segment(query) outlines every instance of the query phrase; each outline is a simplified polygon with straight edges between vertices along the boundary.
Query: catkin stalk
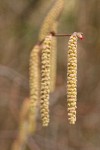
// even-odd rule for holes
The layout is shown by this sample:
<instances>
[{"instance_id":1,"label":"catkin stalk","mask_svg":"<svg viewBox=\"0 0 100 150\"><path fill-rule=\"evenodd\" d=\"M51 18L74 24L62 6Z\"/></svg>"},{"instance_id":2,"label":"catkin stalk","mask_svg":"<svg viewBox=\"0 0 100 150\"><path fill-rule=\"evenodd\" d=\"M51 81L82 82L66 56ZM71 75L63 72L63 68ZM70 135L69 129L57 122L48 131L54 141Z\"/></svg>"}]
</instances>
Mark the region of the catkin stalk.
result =
<instances>
[{"instance_id":1,"label":"catkin stalk","mask_svg":"<svg viewBox=\"0 0 100 150\"><path fill-rule=\"evenodd\" d=\"M48 126L49 120L49 102L50 86L50 63L51 57L50 59L51 55L51 49L52 35L48 35L45 39L43 43L42 51L41 62L41 84L40 99L40 105L41 109L40 112L41 110L42 125L44 126Z\"/></svg>"},{"instance_id":2,"label":"catkin stalk","mask_svg":"<svg viewBox=\"0 0 100 150\"><path fill-rule=\"evenodd\" d=\"M67 73L67 93L68 109L68 119L70 124L75 124L76 120L76 109L77 93L77 37L76 33L73 33L70 37L68 44L68 58Z\"/></svg>"}]
</instances>

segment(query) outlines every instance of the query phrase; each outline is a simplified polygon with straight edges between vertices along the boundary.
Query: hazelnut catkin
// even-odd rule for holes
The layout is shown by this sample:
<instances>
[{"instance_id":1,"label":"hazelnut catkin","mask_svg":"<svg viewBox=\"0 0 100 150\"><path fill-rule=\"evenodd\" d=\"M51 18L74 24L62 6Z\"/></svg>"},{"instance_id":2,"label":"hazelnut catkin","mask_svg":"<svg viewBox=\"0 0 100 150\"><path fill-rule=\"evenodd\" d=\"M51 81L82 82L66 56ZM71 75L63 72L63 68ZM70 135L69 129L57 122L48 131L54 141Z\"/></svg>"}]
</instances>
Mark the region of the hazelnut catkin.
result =
<instances>
[{"instance_id":1,"label":"hazelnut catkin","mask_svg":"<svg viewBox=\"0 0 100 150\"><path fill-rule=\"evenodd\" d=\"M57 61L57 41L56 37L53 36L52 43L51 56L51 87L50 85L51 89L50 91L53 92L55 89L56 79L56 75ZM53 25L53 31L57 32L57 28L58 22L55 22Z\"/></svg>"},{"instance_id":2,"label":"hazelnut catkin","mask_svg":"<svg viewBox=\"0 0 100 150\"><path fill-rule=\"evenodd\" d=\"M39 87L40 89L39 85L40 87L39 82L39 77L40 79L39 74L40 74L39 69L39 55L40 47L39 45L35 45L33 49L32 50L30 57L30 62L29 66L30 76L29 83L30 81L30 116L31 114L34 118L35 117L36 111L36 106L38 102L39 96Z\"/></svg>"},{"instance_id":3,"label":"hazelnut catkin","mask_svg":"<svg viewBox=\"0 0 100 150\"><path fill-rule=\"evenodd\" d=\"M57 0L53 6L48 13L46 17L43 22L43 24L40 31L39 40L41 41L52 31L52 27L56 20L57 21L58 20L61 13L63 9L64 4L64 0Z\"/></svg>"},{"instance_id":4,"label":"hazelnut catkin","mask_svg":"<svg viewBox=\"0 0 100 150\"><path fill-rule=\"evenodd\" d=\"M29 135L28 130L29 123L28 120L29 104L29 100L28 99L24 99L24 101L21 108L19 120L19 126L18 135L16 139L12 145L12 146L11 150L18 150L22 149L23 146L26 142L28 135Z\"/></svg>"},{"instance_id":5,"label":"hazelnut catkin","mask_svg":"<svg viewBox=\"0 0 100 150\"><path fill-rule=\"evenodd\" d=\"M68 119L70 124L75 124L76 120L76 109L77 105L76 107L77 95L77 33L75 33L77 32L73 33L70 37L68 44L68 59L67 74L67 93L68 109Z\"/></svg>"},{"instance_id":6,"label":"hazelnut catkin","mask_svg":"<svg viewBox=\"0 0 100 150\"><path fill-rule=\"evenodd\" d=\"M70 37L68 44L68 59L67 74L67 93L68 109L68 119L70 124L75 124L76 120L76 111L77 105L76 107L77 95L77 39L80 38L78 39L83 39L82 33L80 32L74 32Z\"/></svg>"},{"instance_id":7,"label":"hazelnut catkin","mask_svg":"<svg viewBox=\"0 0 100 150\"><path fill-rule=\"evenodd\" d=\"M42 49L41 64L41 84L40 99L40 106L41 110L39 111L41 111L42 125L44 126L48 126L49 120L49 102L50 86L50 63L51 57L50 59L51 55L51 49L52 35L47 35L45 39L42 46L43 46Z\"/></svg>"}]
</instances>

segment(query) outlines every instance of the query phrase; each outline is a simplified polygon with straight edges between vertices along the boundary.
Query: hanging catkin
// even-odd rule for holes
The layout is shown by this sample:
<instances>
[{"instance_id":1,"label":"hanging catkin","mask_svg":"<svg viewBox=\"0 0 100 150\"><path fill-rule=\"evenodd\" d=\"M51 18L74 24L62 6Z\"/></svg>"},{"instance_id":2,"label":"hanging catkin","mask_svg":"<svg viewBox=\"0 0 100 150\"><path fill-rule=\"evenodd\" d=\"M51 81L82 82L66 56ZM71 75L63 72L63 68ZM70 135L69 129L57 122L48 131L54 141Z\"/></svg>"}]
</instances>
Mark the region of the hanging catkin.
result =
<instances>
[{"instance_id":1,"label":"hanging catkin","mask_svg":"<svg viewBox=\"0 0 100 150\"><path fill-rule=\"evenodd\" d=\"M26 142L29 134L28 132L28 128L29 124L28 119L29 105L29 100L28 99L24 99L24 101L21 108L20 112L19 121L19 127L18 134L16 138L16 139L12 145L12 146L11 150L21 150L23 146Z\"/></svg>"},{"instance_id":2,"label":"hanging catkin","mask_svg":"<svg viewBox=\"0 0 100 150\"><path fill-rule=\"evenodd\" d=\"M36 106L38 102L39 96L39 87L40 89L39 84L39 74L40 76L39 67L39 52L40 48L39 45L38 45L34 46L34 47L31 53L30 58L30 68L29 66L30 74L30 82L29 80L30 84L30 110L31 108L30 112L33 117L35 117L36 111Z\"/></svg>"},{"instance_id":3,"label":"hanging catkin","mask_svg":"<svg viewBox=\"0 0 100 150\"><path fill-rule=\"evenodd\" d=\"M68 109L68 119L70 124L75 124L76 120L76 111L77 105L76 107L77 95L77 40L78 38L82 39L82 34L80 33L74 32L70 37L68 44L68 59L67 74L67 93Z\"/></svg>"},{"instance_id":4,"label":"hanging catkin","mask_svg":"<svg viewBox=\"0 0 100 150\"><path fill-rule=\"evenodd\" d=\"M52 35L48 35L45 39L43 43L42 51L41 62L41 84L40 99L40 105L41 109L40 112L41 110L42 125L44 126L48 126L49 120L49 102L50 86L50 63L51 57L50 59L51 55L51 49Z\"/></svg>"},{"instance_id":5,"label":"hanging catkin","mask_svg":"<svg viewBox=\"0 0 100 150\"><path fill-rule=\"evenodd\" d=\"M43 24L40 31L39 40L41 41L52 31L52 27L56 20L57 21L58 20L61 13L63 9L64 4L64 0L57 0L47 15L43 22Z\"/></svg>"},{"instance_id":6,"label":"hanging catkin","mask_svg":"<svg viewBox=\"0 0 100 150\"><path fill-rule=\"evenodd\" d=\"M57 41L56 37L53 37L52 42L51 56L51 86L50 84L51 90L49 91L53 92L55 89L56 79L56 75L57 61ZM55 22L53 25L53 26L52 30L56 32L57 32L57 28L58 22Z\"/></svg>"}]
</instances>

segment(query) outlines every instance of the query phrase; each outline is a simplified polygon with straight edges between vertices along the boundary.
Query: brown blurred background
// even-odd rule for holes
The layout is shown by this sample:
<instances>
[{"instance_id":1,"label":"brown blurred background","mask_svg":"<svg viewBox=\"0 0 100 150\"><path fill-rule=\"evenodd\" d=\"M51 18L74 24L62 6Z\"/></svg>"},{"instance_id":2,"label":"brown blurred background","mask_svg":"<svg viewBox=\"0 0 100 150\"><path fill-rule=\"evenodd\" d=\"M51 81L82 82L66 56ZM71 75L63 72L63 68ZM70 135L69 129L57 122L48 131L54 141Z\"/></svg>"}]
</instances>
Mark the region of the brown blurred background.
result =
<instances>
[{"instance_id":1,"label":"brown blurred background","mask_svg":"<svg viewBox=\"0 0 100 150\"><path fill-rule=\"evenodd\" d=\"M67 110L66 87L65 88L66 80L67 52L68 37L58 38L57 71L57 77L56 90L51 96L50 102L51 104L50 110L51 120L49 127L45 128L41 127L40 116L37 120L37 124L36 131L33 135L28 138L24 148L19 150L84 150L100 150L100 0L65 0L65 7L59 22L59 26L58 33L72 33L75 31L80 31L84 33L84 41L78 41L78 96L77 121L74 126L69 125L67 119ZM26 102L29 95L29 85L28 81L29 77L29 57L31 50L38 39L38 36L42 22L49 9L53 4L55 0L0 0L0 150L11 150L14 142L18 135L19 118L22 105L25 100Z\"/></svg>"}]
</instances>

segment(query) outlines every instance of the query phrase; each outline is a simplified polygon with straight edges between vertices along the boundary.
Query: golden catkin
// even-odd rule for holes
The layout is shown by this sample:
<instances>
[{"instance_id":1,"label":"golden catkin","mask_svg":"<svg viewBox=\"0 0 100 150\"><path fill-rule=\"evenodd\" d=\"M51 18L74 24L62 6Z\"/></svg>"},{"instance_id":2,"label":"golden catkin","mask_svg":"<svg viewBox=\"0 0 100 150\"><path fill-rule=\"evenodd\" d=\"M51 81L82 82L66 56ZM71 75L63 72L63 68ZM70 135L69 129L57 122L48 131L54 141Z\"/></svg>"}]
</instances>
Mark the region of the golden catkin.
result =
<instances>
[{"instance_id":1,"label":"golden catkin","mask_svg":"<svg viewBox=\"0 0 100 150\"><path fill-rule=\"evenodd\" d=\"M57 41L56 37L53 37L52 42L51 56L51 86L50 84L51 90L49 91L53 92L55 89L56 79L56 75L57 61ZM57 32L57 28L58 22L55 22L53 25L53 31Z\"/></svg>"},{"instance_id":2,"label":"golden catkin","mask_svg":"<svg viewBox=\"0 0 100 150\"><path fill-rule=\"evenodd\" d=\"M40 31L39 40L41 41L52 31L52 27L54 23L54 22L58 20L61 13L63 9L64 4L64 0L57 0L47 15L43 22L43 24Z\"/></svg>"},{"instance_id":3,"label":"golden catkin","mask_svg":"<svg viewBox=\"0 0 100 150\"><path fill-rule=\"evenodd\" d=\"M52 35L47 35L49 36L46 36L45 40L44 40L42 49L41 64L41 84L40 99L40 105L41 109L40 112L41 110L42 125L44 126L48 126L49 120L49 102L50 86L50 63L51 57L50 59L51 55L51 49Z\"/></svg>"},{"instance_id":4,"label":"golden catkin","mask_svg":"<svg viewBox=\"0 0 100 150\"><path fill-rule=\"evenodd\" d=\"M76 120L76 111L77 105L76 107L77 97L77 39L80 38L78 39L83 39L82 33L80 32L74 32L70 37L68 44L68 59L67 74L67 93L68 109L68 119L70 124L75 124Z\"/></svg>"},{"instance_id":5,"label":"golden catkin","mask_svg":"<svg viewBox=\"0 0 100 150\"><path fill-rule=\"evenodd\" d=\"M68 109L68 119L70 124L75 124L76 120L76 109L77 105L76 107L77 95L77 33L75 33L77 32L73 33L70 37L68 44L68 59L67 74L67 93Z\"/></svg>"},{"instance_id":6,"label":"golden catkin","mask_svg":"<svg viewBox=\"0 0 100 150\"><path fill-rule=\"evenodd\" d=\"M38 102L39 96L39 87L40 89L39 80L40 79L39 75L40 77L39 66L40 68L39 63L39 55L40 47L41 46L38 45L34 46L34 47L31 52L30 59L29 69L30 73L30 80L29 78L30 86L30 116L31 114L34 118L35 117L36 111L36 107Z\"/></svg>"},{"instance_id":7,"label":"golden catkin","mask_svg":"<svg viewBox=\"0 0 100 150\"><path fill-rule=\"evenodd\" d=\"M28 130L29 126L28 117L29 110L29 108L30 102L29 104L29 99L25 99L22 105L20 113L19 128L18 135L16 139L12 145L12 148L10 149L14 150L18 150L22 149L22 148L25 144L27 140L29 135L29 130L28 132L29 128ZM34 122L33 123L34 125Z\"/></svg>"}]
</instances>

